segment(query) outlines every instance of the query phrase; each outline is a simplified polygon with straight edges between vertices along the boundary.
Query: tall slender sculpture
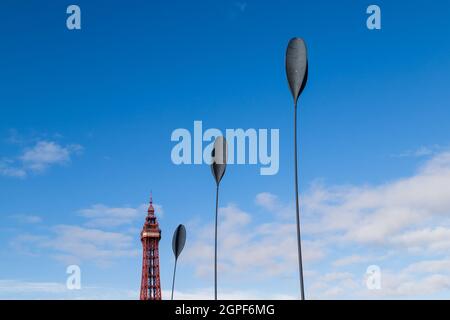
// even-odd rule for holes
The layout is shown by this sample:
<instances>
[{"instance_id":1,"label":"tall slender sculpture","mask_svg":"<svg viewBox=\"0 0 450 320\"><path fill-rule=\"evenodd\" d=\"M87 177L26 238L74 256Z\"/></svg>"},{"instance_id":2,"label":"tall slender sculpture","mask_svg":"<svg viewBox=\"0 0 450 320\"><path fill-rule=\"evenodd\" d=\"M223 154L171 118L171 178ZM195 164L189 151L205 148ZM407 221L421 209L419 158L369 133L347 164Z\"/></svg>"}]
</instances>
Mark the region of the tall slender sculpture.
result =
<instances>
[{"instance_id":1,"label":"tall slender sculpture","mask_svg":"<svg viewBox=\"0 0 450 320\"><path fill-rule=\"evenodd\" d=\"M175 278L177 263L178 258L182 251L185 245L186 239L186 230L184 226L185 225L180 224L176 229L173 236L172 245L173 251L175 258L173 277L172 288L171 300L173 300L174 291L175 279Z\"/></svg>"},{"instance_id":2,"label":"tall slender sculpture","mask_svg":"<svg viewBox=\"0 0 450 320\"><path fill-rule=\"evenodd\" d=\"M296 209L297 240L298 246L299 272L300 283L301 299L305 299L303 275L302 255L301 246L300 219L299 207L298 186L297 152L297 103L298 99L306 85L308 74L308 68L307 51L305 43L301 38L294 38L289 41L286 53L286 71L289 87L293 97L294 103L294 151L295 173L295 187Z\"/></svg>"},{"instance_id":3,"label":"tall slender sculpture","mask_svg":"<svg viewBox=\"0 0 450 320\"><path fill-rule=\"evenodd\" d=\"M224 174L226 169L227 155L227 144L226 139L222 136L220 136L215 139L214 146L212 153L212 157L211 170L216 182L216 199L215 222L215 243L214 266L214 276L215 300L217 300L217 243L218 221L218 207L219 189L219 185L222 178Z\"/></svg>"}]
</instances>

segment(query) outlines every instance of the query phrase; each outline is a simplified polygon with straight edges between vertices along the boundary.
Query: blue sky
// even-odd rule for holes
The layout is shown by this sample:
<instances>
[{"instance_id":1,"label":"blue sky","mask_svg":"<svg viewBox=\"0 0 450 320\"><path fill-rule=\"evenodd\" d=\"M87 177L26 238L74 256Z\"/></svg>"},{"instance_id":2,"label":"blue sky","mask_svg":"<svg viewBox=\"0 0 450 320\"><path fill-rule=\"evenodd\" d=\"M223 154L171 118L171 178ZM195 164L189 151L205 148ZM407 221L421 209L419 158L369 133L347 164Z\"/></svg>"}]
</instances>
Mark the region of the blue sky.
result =
<instances>
[{"instance_id":1,"label":"blue sky","mask_svg":"<svg viewBox=\"0 0 450 320\"><path fill-rule=\"evenodd\" d=\"M141 268L139 232L144 220L149 194L152 189L163 234L160 243L163 290L170 290L172 266L171 234L180 222L187 226L188 242L180 261L177 283L177 297L212 297L211 231L214 211L214 181L207 165L174 165L171 160L171 133L179 127L193 131L193 121L202 120L204 128L280 129L280 170L275 176L260 176L258 165L235 165L228 168L222 184L219 297L294 298L298 296L295 248L295 218L293 209L292 103L284 71L284 52L289 39L298 35L306 40L309 53L309 80L300 102L300 188L304 198L303 211L306 295L312 298L436 298L448 297L450 259L444 250L450 246L450 191L445 190L450 180L448 84L450 79L449 4L445 1L431 7L425 0L375 2L381 7L382 30L370 31L366 27L368 1L174 1L162 4L155 1L77 1L82 13L82 30L70 31L66 28L66 8L70 3L47 1L6 1L0 5L0 120L0 298L138 298ZM382 290L368 292L364 283L366 268L374 263L382 269ZM68 291L65 287L67 265L77 263L82 269L82 290Z\"/></svg>"}]
</instances>

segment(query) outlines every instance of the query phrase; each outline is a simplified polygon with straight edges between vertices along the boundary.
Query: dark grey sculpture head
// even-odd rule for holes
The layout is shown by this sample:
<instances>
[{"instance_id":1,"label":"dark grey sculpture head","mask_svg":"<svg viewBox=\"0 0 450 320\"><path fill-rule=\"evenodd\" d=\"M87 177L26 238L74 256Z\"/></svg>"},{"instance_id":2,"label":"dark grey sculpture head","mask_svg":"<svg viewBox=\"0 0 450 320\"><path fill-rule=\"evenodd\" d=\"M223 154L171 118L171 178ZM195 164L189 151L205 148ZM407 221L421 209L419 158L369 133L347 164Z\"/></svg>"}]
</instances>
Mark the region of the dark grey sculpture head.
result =
<instances>
[{"instance_id":1,"label":"dark grey sculpture head","mask_svg":"<svg viewBox=\"0 0 450 320\"><path fill-rule=\"evenodd\" d=\"M308 66L307 51L305 43L302 39L298 38L294 38L289 41L286 53L286 71L288 82L294 101L295 105L296 105L298 98L302 92L306 85L308 74Z\"/></svg>"},{"instance_id":2,"label":"dark grey sculpture head","mask_svg":"<svg viewBox=\"0 0 450 320\"><path fill-rule=\"evenodd\" d=\"M172 246L175 257L176 260L181 253L185 245L186 239L186 230L184 226L185 225L180 224L176 229L173 236Z\"/></svg>"},{"instance_id":3,"label":"dark grey sculpture head","mask_svg":"<svg viewBox=\"0 0 450 320\"><path fill-rule=\"evenodd\" d=\"M215 139L214 145L211 156L212 157L211 166L212 173L218 186L224 174L226 169L227 157L227 144L226 139L222 136L220 136Z\"/></svg>"}]
</instances>

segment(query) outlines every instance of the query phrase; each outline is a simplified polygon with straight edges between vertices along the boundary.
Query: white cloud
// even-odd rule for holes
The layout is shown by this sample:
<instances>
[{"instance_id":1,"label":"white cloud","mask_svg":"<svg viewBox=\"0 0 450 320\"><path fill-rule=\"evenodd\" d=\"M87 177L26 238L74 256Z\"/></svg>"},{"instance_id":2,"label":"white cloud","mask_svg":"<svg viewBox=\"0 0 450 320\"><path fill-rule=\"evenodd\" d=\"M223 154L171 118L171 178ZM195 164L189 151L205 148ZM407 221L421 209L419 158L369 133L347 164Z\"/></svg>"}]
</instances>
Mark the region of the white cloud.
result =
<instances>
[{"instance_id":1,"label":"white cloud","mask_svg":"<svg viewBox=\"0 0 450 320\"><path fill-rule=\"evenodd\" d=\"M405 267L405 272L410 273L414 272L421 273L437 273L448 272L450 269L450 259L449 257L445 257L445 258L433 260L425 260L417 262L410 264L406 269Z\"/></svg>"},{"instance_id":2,"label":"white cloud","mask_svg":"<svg viewBox=\"0 0 450 320\"><path fill-rule=\"evenodd\" d=\"M356 291L362 289L362 276L360 280L353 273L347 272L330 272L328 273L320 274L316 275L309 280L310 285L308 286L306 291L308 299L345 299L349 292L352 293Z\"/></svg>"},{"instance_id":3,"label":"white cloud","mask_svg":"<svg viewBox=\"0 0 450 320\"><path fill-rule=\"evenodd\" d=\"M23 164L24 168L36 172L42 172L46 170L49 166L58 164L59 165L68 163L72 154L79 154L83 148L79 145L75 144L71 145L63 146L51 141L39 141L32 148L26 149L20 158Z\"/></svg>"},{"instance_id":4,"label":"white cloud","mask_svg":"<svg viewBox=\"0 0 450 320\"><path fill-rule=\"evenodd\" d=\"M78 264L84 261L92 261L100 265L105 265L110 263L113 259L125 257L134 257L138 255L140 251L134 246L134 238L130 235L125 234L118 232L108 232L101 230L68 225L58 225L50 228L51 234L46 236L39 236L24 234L17 237L12 241L12 245L17 248L27 248L31 254L37 255L43 252L48 255L67 264Z\"/></svg>"},{"instance_id":5,"label":"white cloud","mask_svg":"<svg viewBox=\"0 0 450 320\"><path fill-rule=\"evenodd\" d=\"M428 296L450 290L450 276L447 274L428 274L424 276L409 272L401 271L388 271L382 273L382 286L381 290L367 290L360 292L360 296L367 298L380 298L391 299L420 297L425 298Z\"/></svg>"},{"instance_id":6,"label":"white cloud","mask_svg":"<svg viewBox=\"0 0 450 320\"><path fill-rule=\"evenodd\" d=\"M241 13L244 13L246 11L247 7L247 2L235 2L235 5Z\"/></svg>"},{"instance_id":7,"label":"white cloud","mask_svg":"<svg viewBox=\"0 0 450 320\"><path fill-rule=\"evenodd\" d=\"M263 192L256 195L255 200L255 204L268 211L275 214L281 218L291 218L295 213L293 204L284 204L279 200L278 196L268 192Z\"/></svg>"},{"instance_id":8,"label":"white cloud","mask_svg":"<svg viewBox=\"0 0 450 320\"><path fill-rule=\"evenodd\" d=\"M6 294L10 295L11 294L36 293L59 293L63 292L67 290L65 284L58 283L54 282L31 282L16 280L8 280L0 279L0 295Z\"/></svg>"},{"instance_id":9,"label":"white cloud","mask_svg":"<svg viewBox=\"0 0 450 320\"><path fill-rule=\"evenodd\" d=\"M333 261L332 265L335 267L342 267L355 264L366 263L374 260L374 258L365 256L357 255L350 255L352 256L347 256L342 258L336 259L338 260Z\"/></svg>"},{"instance_id":10,"label":"white cloud","mask_svg":"<svg viewBox=\"0 0 450 320\"><path fill-rule=\"evenodd\" d=\"M392 238L392 243L408 248L411 251L440 252L447 252L450 248L450 228L440 227L434 228L427 228L421 229L405 232L396 236Z\"/></svg>"},{"instance_id":11,"label":"white cloud","mask_svg":"<svg viewBox=\"0 0 450 320\"><path fill-rule=\"evenodd\" d=\"M298 298L287 294L267 293L255 290L249 290L242 289L238 290L220 290L218 293L218 299L223 300L243 300L256 299L261 300L293 300ZM214 288L198 288L193 290L181 291L174 290L174 300L210 300L214 299ZM162 293L163 299L170 299L171 295L171 290L163 290Z\"/></svg>"},{"instance_id":12,"label":"white cloud","mask_svg":"<svg viewBox=\"0 0 450 320\"><path fill-rule=\"evenodd\" d=\"M131 299L135 300L139 298L139 289L130 289L112 288L96 286L86 286L82 284L81 290L71 290L67 289L66 284L59 282L41 282L5 279L0 279L0 299L37 299L41 300L58 299L87 300L101 300L105 299L110 300L118 300Z\"/></svg>"},{"instance_id":13,"label":"white cloud","mask_svg":"<svg viewBox=\"0 0 450 320\"><path fill-rule=\"evenodd\" d=\"M11 166L11 162L10 161L2 160L4 161L0 161L0 175L10 177L21 178L25 178L27 174L25 170L24 169Z\"/></svg>"},{"instance_id":14,"label":"white cloud","mask_svg":"<svg viewBox=\"0 0 450 320\"><path fill-rule=\"evenodd\" d=\"M111 207L101 204L96 204L88 208L82 209L77 212L82 216L87 219L86 226L91 227L99 227L108 228L129 225L140 219L142 223L144 223L144 219L147 214L149 204L142 204L135 208L131 207ZM164 214L163 206L159 204L152 204L155 210L155 215L160 219Z\"/></svg>"},{"instance_id":15,"label":"white cloud","mask_svg":"<svg viewBox=\"0 0 450 320\"><path fill-rule=\"evenodd\" d=\"M366 285L366 276L362 268L360 273L350 272L332 272L316 276L309 280L311 284L308 288L307 292L309 298L316 299L396 299L419 298L423 299L439 297L434 295L446 292L450 289L450 277L448 274L430 273L424 275L414 271L409 267L399 270L387 270L381 269L381 288L378 290L369 290Z\"/></svg>"},{"instance_id":16,"label":"white cloud","mask_svg":"<svg viewBox=\"0 0 450 320\"><path fill-rule=\"evenodd\" d=\"M136 208L128 207L109 207L98 203L88 208L77 211L86 221L83 226L63 224L44 228L48 231L45 235L23 232L10 242L14 249L22 253L34 256L43 255L49 256L67 264L76 264L86 261L92 261L99 265L106 265L119 258L135 257L139 255L141 248L136 247L136 241L139 237L140 228L136 229L135 224L139 219L142 224L147 213L148 205L142 204ZM23 222L36 223L42 221L36 216L16 215L11 216ZM157 213L162 212L162 206L153 204ZM106 231L110 228L114 228L114 231Z\"/></svg>"},{"instance_id":17,"label":"white cloud","mask_svg":"<svg viewBox=\"0 0 450 320\"><path fill-rule=\"evenodd\" d=\"M136 208L126 207L109 207L105 205L101 204L96 204L86 209L79 210L79 214L89 221L85 224L90 227L115 227L123 225L128 225L132 223L138 218L144 219L147 209L148 205L142 204ZM161 206L158 213L162 210Z\"/></svg>"},{"instance_id":18,"label":"white cloud","mask_svg":"<svg viewBox=\"0 0 450 320\"><path fill-rule=\"evenodd\" d=\"M424 297L441 293L450 290L450 265L446 254L450 248L450 187L450 152L441 152L425 162L414 175L376 186L334 186L328 187L318 184L312 186L304 196L305 234L323 239L329 251L334 248L347 249L346 253L352 252L352 247L357 247L359 251L378 252L378 254L364 255L355 254L336 259L332 264L333 267L352 267L354 271L357 264L371 264L376 260L382 266L396 261L397 267L393 269L382 268L382 290L367 290L360 277L364 274L364 265L357 274L350 273L348 281L358 285L349 287L337 282L316 279L312 282L320 285L313 288L316 295L323 297L334 293L338 296L372 298ZM413 260L403 269L397 265ZM426 260L432 255L434 259Z\"/></svg>"},{"instance_id":19,"label":"white cloud","mask_svg":"<svg viewBox=\"0 0 450 320\"><path fill-rule=\"evenodd\" d=\"M430 223L435 218L439 218L440 224L449 223L446 214L450 213L450 164L450 153L442 153L429 160L413 177L399 179L379 186L360 186L326 187L319 185L315 185L305 194L304 201L307 218L305 229L312 234L329 233L335 233L337 239L346 242L354 242L362 244L387 244L391 236L397 236L409 229Z\"/></svg>"},{"instance_id":20,"label":"white cloud","mask_svg":"<svg viewBox=\"0 0 450 320\"><path fill-rule=\"evenodd\" d=\"M422 146L418 148L413 150L409 150L401 153L392 155L392 157L402 158L409 157L424 157L433 155L439 152L441 152L445 149L441 146L437 145L432 145L430 146Z\"/></svg>"},{"instance_id":21,"label":"white cloud","mask_svg":"<svg viewBox=\"0 0 450 320\"><path fill-rule=\"evenodd\" d=\"M34 224L42 222L42 218L39 216L34 215L17 214L15 215L9 216L14 219L20 223L29 224Z\"/></svg>"},{"instance_id":22,"label":"white cloud","mask_svg":"<svg viewBox=\"0 0 450 320\"><path fill-rule=\"evenodd\" d=\"M255 202L258 205L268 210L277 210L279 207L279 201L277 196L268 192L264 192L256 195Z\"/></svg>"},{"instance_id":23,"label":"white cloud","mask_svg":"<svg viewBox=\"0 0 450 320\"><path fill-rule=\"evenodd\" d=\"M450 290L450 271L447 253L450 246L450 152L442 152L427 160L412 176L395 179L379 185L361 185L327 186L322 183L314 183L302 197L302 241L307 297L323 299L358 298L368 299L437 296ZM260 219L232 204L219 209L219 270L230 286L235 278L241 284L253 278L271 280L282 277L296 277L297 263L295 224L295 217L292 203L284 203L274 194L263 192L255 196L256 205L274 214ZM213 252L213 225L190 226L194 237L186 249L190 252L184 256L187 263L194 266L197 277L211 276ZM378 264L382 271L382 290L368 290L366 286L366 268L372 264Z\"/></svg>"},{"instance_id":24,"label":"white cloud","mask_svg":"<svg viewBox=\"0 0 450 320\"><path fill-rule=\"evenodd\" d=\"M219 241L219 268L223 277L231 279L239 277L240 281L244 278L250 279L260 279L265 277L286 276L291 276L296 270L297 253L295 224L281 221L277 218L272 222L266 223L255 221L250 214L242 210L232 203L219 209L219 229L218 233ZM186 248L185 258L186 262L194 266L197 275L201 277L208 277L212 274L213 245L214 241L213 224L199 226L190 225L191 232L195 237ZM304 240L303 261L312 262L320 260L326 255L319 243L320 242Z\"/></svg>"},{"instance_id":25,"label":"white cloud","mask_svg":"<svg viewBox=\"0 0 450 320\"><path fill-rule=\"evenodd\" d=\"M25 178L30 172L37 173L42 173L52 166L57 165L63 165L68 164L71 160L72 155L80 154L83 150L83 146L76 144L67 145L63 146L53 141L41 140L35 143L32 147L25 148L20 156L12 159L10 158L5 158L0 161L0 175L21 178Z\"/></svg>"}]
</instances>

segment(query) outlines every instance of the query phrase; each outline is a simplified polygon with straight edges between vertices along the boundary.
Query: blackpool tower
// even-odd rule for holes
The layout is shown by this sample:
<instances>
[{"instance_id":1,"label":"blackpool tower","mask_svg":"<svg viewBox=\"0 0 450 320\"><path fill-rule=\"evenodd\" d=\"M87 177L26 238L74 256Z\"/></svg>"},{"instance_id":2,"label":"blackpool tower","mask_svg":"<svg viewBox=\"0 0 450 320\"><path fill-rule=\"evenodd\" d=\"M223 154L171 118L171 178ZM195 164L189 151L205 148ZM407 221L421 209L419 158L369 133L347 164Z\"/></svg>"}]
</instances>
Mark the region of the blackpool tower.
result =
<instances>
[{"instance_id":1,"label":"blackpool tower","mask_svg":"<svg viewBox=\"0 0 450 320\"><path fill-rule=\"evenodd\" d=\"M140 300L161 300L160 270L159 263L159 242L161 238L161 230L160 230L152 203L152 197L150 197L150 203L147 216L141 233L141 240L143 247L142 277L141 282Z\"/></svg>"}]
</instances>

